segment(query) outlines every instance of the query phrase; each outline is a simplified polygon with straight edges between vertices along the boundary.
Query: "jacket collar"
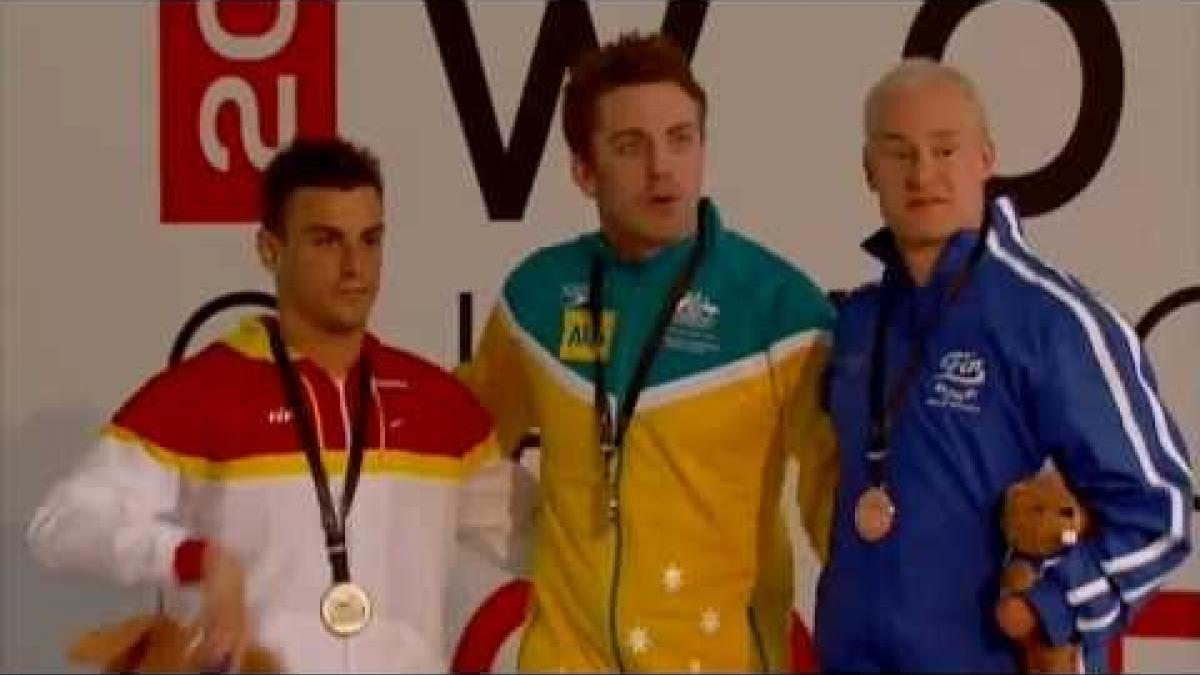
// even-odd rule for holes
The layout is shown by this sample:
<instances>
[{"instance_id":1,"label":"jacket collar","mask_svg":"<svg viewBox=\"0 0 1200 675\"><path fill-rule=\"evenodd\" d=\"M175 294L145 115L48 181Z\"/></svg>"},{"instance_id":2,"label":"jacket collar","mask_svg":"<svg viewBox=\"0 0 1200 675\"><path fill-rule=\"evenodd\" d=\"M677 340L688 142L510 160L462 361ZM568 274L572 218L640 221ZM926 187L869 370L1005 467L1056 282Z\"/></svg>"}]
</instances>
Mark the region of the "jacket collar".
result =
<instances>
[{"instance_id":1,"label":"jacket collar","mask_svg":"<svg viewBox=\"0 0 1200 675\"><path fill-rule=\"evenodd\" d=\"M702 197L698 203L699 214L696 233L692 233L675 243L666 246L645 259L631 262L621 260L602 232L597 231L590 234L591 246L594 252L606 265L644 271L667 268L672 268L685 257L700 232L704 233L708 249L712 250L712 244L723 225L719 211L714 202L709 197Z\"/></svg>"},{"instance_id":2,"label":"jacket collar","mask_svg":"<svg viewBox=\"0 0 1200 675\"><path fill-rule=\"evenodd\" d=\"M930 279L929 287L942 287L948 284L967 261L982 235L1004 221L999 204L1005 197L989 201L985 209L985 224L979 228L962 228L951 235L940 252ZM884 265L883 280L885 284L914 285L905 266L893 233L888 226L880 228L862 242L862 248Z\"/></svg>"},{"instance_id":3,"label":"jacket collar","mask_svg":"<svg viewBox=\"0 0 1200 675\"><path fill-rule=\"evenodd\" d=\"M222 342L236 351L251 359L274 362L265 321L275 320L273 316L265 315L244 316L234 330L223 338ZM381 343L371 332L364 333L361 353L371 358L381 349ZM316 367L303 353L289 348L289 356L298 364L307 364Z\"/></svg>"}]
</instances>

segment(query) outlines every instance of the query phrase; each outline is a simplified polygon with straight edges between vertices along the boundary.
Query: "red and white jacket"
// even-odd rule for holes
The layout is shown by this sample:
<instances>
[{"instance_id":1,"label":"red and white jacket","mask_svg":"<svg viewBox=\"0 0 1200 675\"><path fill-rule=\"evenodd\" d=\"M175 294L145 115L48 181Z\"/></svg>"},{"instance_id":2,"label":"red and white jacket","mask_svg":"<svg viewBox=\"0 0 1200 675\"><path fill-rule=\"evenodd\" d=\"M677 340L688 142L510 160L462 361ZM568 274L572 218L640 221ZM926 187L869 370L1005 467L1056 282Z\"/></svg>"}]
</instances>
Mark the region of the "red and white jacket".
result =
<instances>
[{"instance_id":1,"label":"red and white jacket","mask_svg":"<svg viewBox=\"0 0 1200 675\"><path fill-rule=\"evenodd\" d=\"M363 346L373 370L368 436L361 477L346 528L351 577L372 595L375 616L361 634L345 640L330 636L319 619L319 600L332 579L313 481L270 351L266 330L258 318L244 320L236 332L147 382L116 414L80 468L54 487L34 516L28 535L33 549L46 566L92 572L124 584L152 584L164 588L169 608L195 610L204 541L216 542L239 557L245 569L247 601L257 641L278 653L289 671L434 671L446 668L443 644L445 594L456 534L464 527L497 522L485 502L479 521L460 511L460 485L496 448L490 419L468 391L438 366L366 336ZM339 503L353 416L358 408L357 368L338 382L300 353L295 362L315 422L334 502Z\"/></svg>"}]
</instances>

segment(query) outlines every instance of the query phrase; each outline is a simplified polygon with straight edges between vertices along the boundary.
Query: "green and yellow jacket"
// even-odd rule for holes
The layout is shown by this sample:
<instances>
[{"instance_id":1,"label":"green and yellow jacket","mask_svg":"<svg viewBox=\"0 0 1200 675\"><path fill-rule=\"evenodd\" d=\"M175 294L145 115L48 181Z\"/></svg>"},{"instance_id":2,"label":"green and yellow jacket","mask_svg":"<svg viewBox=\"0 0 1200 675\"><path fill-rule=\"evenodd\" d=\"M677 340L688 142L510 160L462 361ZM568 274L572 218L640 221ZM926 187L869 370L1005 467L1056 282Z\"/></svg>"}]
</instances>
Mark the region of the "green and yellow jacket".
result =
<instances>
[{"instance_id":1,"label":"green and yellow jacket","mask_svg":"<svg viewBox=\"0 0 1200 675\"><path fill-rule=\"evenodd\" d=\"M799 461L797 499L812 544L824 556L837 460L818 394L833 313L823 294L799 269L723 225L713 203L701 201L701 233L638 262L621 262L599 232L533 253L508 277L473 360L458 372L493 414L501 447L514 447L531 428L541 432L540 497L533 553L533 594L520 653L522 670L777 670L788 666L787 638L793 596L791 552L780 507L785 457ZM636 362L673 283L700 236L707 238L703 258L666 331L613 468L620 507L613 519L606 506L610 494L598 438L594 384L596 355L605 358L606 393L617 406L627 395ZM593 340L589 298L591 274L596 261L605 267L601 340Z\"/></svg>"}]
</instances>

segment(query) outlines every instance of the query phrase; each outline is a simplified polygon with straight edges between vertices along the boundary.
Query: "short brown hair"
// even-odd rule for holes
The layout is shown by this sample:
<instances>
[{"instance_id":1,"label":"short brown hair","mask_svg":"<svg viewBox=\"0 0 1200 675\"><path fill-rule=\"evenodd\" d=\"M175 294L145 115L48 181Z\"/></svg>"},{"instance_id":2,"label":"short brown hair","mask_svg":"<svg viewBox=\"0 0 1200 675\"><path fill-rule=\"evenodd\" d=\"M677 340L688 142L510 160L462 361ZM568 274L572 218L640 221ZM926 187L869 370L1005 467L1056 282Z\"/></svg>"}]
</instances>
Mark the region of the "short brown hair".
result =
<instances>
[{"instance_id":1,"label":"short brown hair","mask_svg":"<svg viewBox=\"0 0 1200 675\"><path fill-rule=\"evenodd\" d=\"M668 36L661 34L642 35L635 31L623 34L615 41L583 54L570 69L563 102L563 127L568 147L574 155L586 159L589 155L591 135L595 127L595 103L603 94L622 86L663 82L672 82L680 86L698 105L701 127L703 131L707 105L706 93L695 79L688 61L678 43Z\"/></svg>"},{"instance_id":2,"label":"short brown hair","mask_svg":"<svg viewBox=\"0 0 1200 675\"><path fill-rule=\"evenodd\" d=\"M346 190L361 187L373 187L382 197L383 182L377 158L368 149L339 138L298 138L276 155L264 171L260 194L263 227L278 236L284 236L283 215L288 198L299 188L333 188Z\"/></svg>"}]
</instances>

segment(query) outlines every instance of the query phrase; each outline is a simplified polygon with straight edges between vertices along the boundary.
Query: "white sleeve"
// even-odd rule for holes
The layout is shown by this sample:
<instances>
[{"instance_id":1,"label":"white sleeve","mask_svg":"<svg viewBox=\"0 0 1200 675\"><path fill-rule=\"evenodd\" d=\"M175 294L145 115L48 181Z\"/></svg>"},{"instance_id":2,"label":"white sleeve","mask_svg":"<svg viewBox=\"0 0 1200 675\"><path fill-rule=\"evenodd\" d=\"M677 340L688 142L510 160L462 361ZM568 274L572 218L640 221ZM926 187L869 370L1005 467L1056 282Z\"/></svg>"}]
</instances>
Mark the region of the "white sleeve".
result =
<instances>
[{"instance_id":1,"label":"white sleeve","mask_svg":"<svg viewBox=\"0 0 1200 675\"><path fill-rule=\"evenodd\" d=\"M478 552L497 565L517 576L528 574L530 541L538 498L538 482L529 468L507 458L496 458L489 461L465 480L461 489L458 513L458 538L460 543Z\"/></svg>"},{"instance_id":2,"label":"white sleeve","mask_svg":"<svg viewBox=\"0 0 1200 675\"><path fill-rule=\"evenodd\" d=\"M175 585L174 555L178 546L188 535L177 519L181 476L178 472L158 461L135 442L105 434L90 451L76 470L53 487L34 515L27 534L28 541L38 559L49 568L89 573L125 585L144 584Z\"/></svg>"}]
</instances>

